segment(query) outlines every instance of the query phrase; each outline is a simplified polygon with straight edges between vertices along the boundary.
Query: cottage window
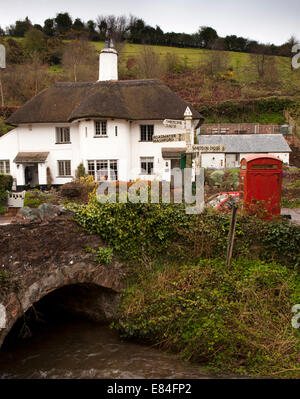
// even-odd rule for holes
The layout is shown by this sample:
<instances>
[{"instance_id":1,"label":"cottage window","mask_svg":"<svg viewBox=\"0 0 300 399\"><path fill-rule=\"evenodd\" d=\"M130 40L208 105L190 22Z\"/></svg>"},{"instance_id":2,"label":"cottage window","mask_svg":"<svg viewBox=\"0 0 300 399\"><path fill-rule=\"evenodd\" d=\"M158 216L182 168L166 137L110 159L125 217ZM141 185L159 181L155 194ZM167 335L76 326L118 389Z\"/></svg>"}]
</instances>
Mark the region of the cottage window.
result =
<instances>
[{"instance_id":1,"label":"cottage window","mask_svg":"<svg viewBox=\"0 0 300 399\"><path fill-rule=\"evenodd\" d=\"M141 166L141 174L144 175L151 175L153 174L154 162L154 157L142 157L140 158Z\"/></svg>"},{"instance_id":2,"label":"cottage window","mask_svg":"<svg viewBox=\"0 0 300 399\"><path fill-rule=\"evenodd\" d=\"M8 160L0 160L0 174L10 174L10 161Z\"/></svg>"},{"instance_id":3,"label":"cottage window","mask_svg":"<svg viewBox=\"0 0 300 399\"><path fill-rule=\"evenodd\" d=\"M58 175L61 176L71 176L71 161L69 160L61 160L59 161L58 162Z\"/></svg>"},{"instance_id":4,"label":"cottage window","mask_svg":"<svg viewBox=\"0 0 300 399\"><path fill-rule=\"evenodd\" d=\"M57 144L66 143L70 143L70 128L68 127L57 127L56 130L56 142Z\"/></svg>"},{"instance_id":5,"label":"cottage window","mask_svg":"<svg viewBox=\"0 0 300 399\"><path fill-rule=\"evenodd\" d=\"M118 180L118 161L116 160L89 160L88 163L88 174L94 176L95 181L108 180Z\"/></svg>"},{"instance_id":6,"label":"cottage window","mask_svg":"<svg viewBox=\"0 0 300 399\"><path fill-rule=\"evenodd\" d=\"M151 142L154 132L154 125L140 125L140 141L144 141Z\"/></svg>"},{"instance_id":7,"label":"cottage window","mask_svg":"<svg viewBox=\"0 0 300 399\"><path fill-rule=\"evenodd\" d=\"M107 136L107 121L95 121L95 136Z\"/></svg>"}]
</instances>

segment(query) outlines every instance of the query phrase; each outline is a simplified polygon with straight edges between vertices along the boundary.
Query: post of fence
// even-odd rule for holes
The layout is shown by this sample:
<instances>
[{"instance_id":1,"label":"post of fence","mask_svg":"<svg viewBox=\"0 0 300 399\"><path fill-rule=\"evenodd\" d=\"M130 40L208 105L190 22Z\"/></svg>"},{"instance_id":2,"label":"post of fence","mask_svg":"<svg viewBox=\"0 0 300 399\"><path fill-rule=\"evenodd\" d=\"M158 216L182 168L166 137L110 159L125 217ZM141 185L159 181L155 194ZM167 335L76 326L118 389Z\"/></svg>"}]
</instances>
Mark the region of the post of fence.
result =
<instances>
[{"instance_id":1,"label":"post of fence","mask_svg":"<svg viewBox=\"0 0 300 399\"><path fill-rule=\"evenodd\" d=\"M227 255L226 262L226 266L229 267L231 262L232 254L233 249L235 232L236 226L237 212L238 208L236 205L234 205L232 210L230 227L229 232L228 238Z\"/></svg>"}]
</instances>

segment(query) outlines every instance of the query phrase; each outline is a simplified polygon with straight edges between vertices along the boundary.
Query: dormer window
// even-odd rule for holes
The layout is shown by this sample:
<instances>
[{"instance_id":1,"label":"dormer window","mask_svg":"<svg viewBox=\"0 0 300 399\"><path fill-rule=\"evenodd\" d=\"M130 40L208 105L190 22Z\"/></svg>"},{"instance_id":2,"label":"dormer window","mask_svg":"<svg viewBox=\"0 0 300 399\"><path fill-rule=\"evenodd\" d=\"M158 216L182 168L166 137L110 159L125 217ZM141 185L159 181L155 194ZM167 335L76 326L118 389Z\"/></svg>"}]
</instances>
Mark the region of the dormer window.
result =
<instances>
[{"instance_id":1,"label":"dormer window","mask_svg":"<svg viewBox=\"0 0 300 399\"><path fill-rule=\"evenodd\" d=\"M68 127L56 127L56 143L59 144L66 143L70 143L70 128Z\"/></svg>"},{"instance_id":2,"label":"dormer window","mask_svg":"<svg viewBox=\"0 0 300 399\"><path fill-rule=\"evenodd\" d=\"M98 137L103 137L107 136L107 121L95 121L95 136Z\"/></svg>"}]
</instances>

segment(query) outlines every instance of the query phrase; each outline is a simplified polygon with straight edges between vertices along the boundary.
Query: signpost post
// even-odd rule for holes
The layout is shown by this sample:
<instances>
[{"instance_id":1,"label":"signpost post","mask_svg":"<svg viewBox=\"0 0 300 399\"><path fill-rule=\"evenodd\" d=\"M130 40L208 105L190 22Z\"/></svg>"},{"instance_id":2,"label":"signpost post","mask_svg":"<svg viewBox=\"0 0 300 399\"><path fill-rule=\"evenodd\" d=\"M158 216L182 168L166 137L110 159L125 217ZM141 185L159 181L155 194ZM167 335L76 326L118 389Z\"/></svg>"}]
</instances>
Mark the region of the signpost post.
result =
<instances>
[{"instance_id":1,"label":"signpost post","mask_svg":"<svg viewBox=\"0 0 300 399\"><path fill-rule=\"evenodd\" d=\"M192 157L195 153L195 169L196 191L196 206L188 208L189 209L188 213L202 213L204 206L204 170L201 164L201 156L202 152L209 153L225 152L225 146L217 144L201 145L203 144L194 144L194 131L192 128L192 113L189 107L187 107L184 114L184 121L178 120L165 119L163 122L164 126L177 129L181 128L186 131L183 133L171 134L159 136L153 136L153 142L178 141L186 141L186 167L184 175L185 199L191 199L191 193L189 192L192 186Z\"/></svg>"},{"instance_id":2,"label":"signpost post","mask_svg":"<svg viewBox=\"0 0 300 399\"><path fill-rule=\"evenodd\" d=\"M6 68L6 50L4 46L5 45L0 44L0 70ZM4 105L4 100L3 89L1 77L1 72L0 75L0 87L1 103L3 107Z\"/></svg>"}]
</instances>

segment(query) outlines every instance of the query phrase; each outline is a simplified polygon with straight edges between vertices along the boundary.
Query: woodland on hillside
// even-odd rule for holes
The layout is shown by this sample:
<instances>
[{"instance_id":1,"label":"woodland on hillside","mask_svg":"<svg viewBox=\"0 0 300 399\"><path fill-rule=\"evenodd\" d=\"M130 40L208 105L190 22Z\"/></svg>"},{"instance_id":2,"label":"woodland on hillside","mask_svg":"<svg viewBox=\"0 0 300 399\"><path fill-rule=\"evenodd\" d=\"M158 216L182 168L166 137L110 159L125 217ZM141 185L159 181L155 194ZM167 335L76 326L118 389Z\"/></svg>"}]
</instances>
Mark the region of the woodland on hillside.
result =
<instances>
[{"instance_id":1,"label":"woodland on hillside","mask_svg":"<svg viewBox=\"0 0 300 399\"><path fill-rule=\"evenodd\" d=\"M240 122L284 123L283 111L286 107L284 98L297 98L300 94L300 69L292 69L291 64L291 48L297 40L292 38L282 46L264 45L254 48L233 45L228 38L220 38L212 28L202 26L194 36L194 42L169 42L157 37L168 35L163 32L154 39L149 32L154 32L142 20L132 17L99 16L96 21L83 22L78 18L73 21L67 13L63 13L45 21L44 26L33 25L27 17L24 21L18 21L5 30L0 30L0 41L6 48L7 68L0 71L0 106L4 107L21 105L56 81L96 81L98 77L98 60L99 52L104 46L105 37L113 37L119 54L119 79L138 79L157 78L162 80L175 92L202 112L211 121L235 121L238 117ZM226 105L221 113L215 111L216 104L227 102L238 102L243 104L242 108L246 108L253 101L259 101L274 96L280 100L274 109L273 99L270 109L263 107L263 112L249 108L247 112L240 112L240 104L234 115L235 105L231 105L230 114ZM5 133L6 129L0 120L0 132ZM7 116L2 110L2 119ZM214 111L207 113L207 108ZM220 46L221 41L227 45Z\"/></svg>"}]
</instances>

